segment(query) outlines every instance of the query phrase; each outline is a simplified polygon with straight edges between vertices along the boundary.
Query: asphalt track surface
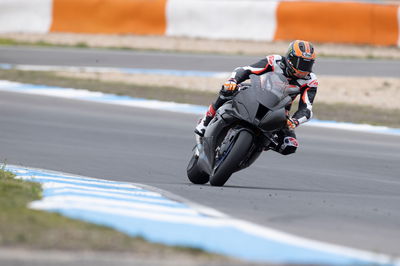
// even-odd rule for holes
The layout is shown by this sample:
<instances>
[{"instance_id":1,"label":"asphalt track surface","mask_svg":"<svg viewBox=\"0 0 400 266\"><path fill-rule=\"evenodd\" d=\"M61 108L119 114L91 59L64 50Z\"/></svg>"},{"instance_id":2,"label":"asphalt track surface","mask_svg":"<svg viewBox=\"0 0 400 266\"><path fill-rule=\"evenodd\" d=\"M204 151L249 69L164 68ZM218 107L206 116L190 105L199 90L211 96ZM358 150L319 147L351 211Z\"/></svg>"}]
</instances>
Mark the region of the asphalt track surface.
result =
<instances>
[{"instance_id":1,"label":"asphalt track surface","mask_svg":"<svg viewBox=\"0 0 400 266\"><path fill-rule=\"evenodd\" d=\"M186 178L186 167L194 142L193 129L197 116L193 115L108 105L81 101L6 92L0 92L0 159L8 163L60 171L92 177L146 184L171 192L195 202L212 207L232 216L305 237L367 250L379 251L398 256L400 243L400 137L302 126L297 132L301 147L295 155L285 156L266 151L253 166L232 176L225 187L220 188L207 185L192 185Z\"/></svg>"},{"instance_id":2,"label":"asphalt track surface","mask_svg":"<svg viewBox=\"0 0 400 266\"><path fill-rule=\"evenodd\" d=\"M262 57L258 56L209 55L199 54L148 52L89 49L45 48L13 47L4 46L0 48L0 63L15 64L48 65L71 66L121 67L126 68L161 69L215 71L229 72L239 66L245 66L256 62ZM392 60L345 59L333 59L321 58L315 63L314 72L318 74L326 75L360 76L365 77L373 76L390 77L400 77L400 61Z\"/></svg>"},{"instance_id":3,"label":"asphalt track surface","mask_svg":"<svg viewBox=\"0 0 400 266\"><path fill-rule=\"evenodd\" d=\"M197 116L91 103L47 97L0 92L0 159L9 163L61 171L93 177L141 183L163 189L198 203L215 208L232 216L302 236L337 244L400 256L400 234L400 137L307 127L300 127L297 132L301 147L295 155L285 157L272 152L265 152L252 167L234 175L223 188L193 185L187 180L185 170L194 144L193 129ZM257 61L260 57L182 54L49 48L0 47L0 63L20 64L145 68L217 71L230 71L236 67ZM399 77L400 62L384 60L353 60L321 59L315 67L318 74Z\"/></svg>"}]
</instances>

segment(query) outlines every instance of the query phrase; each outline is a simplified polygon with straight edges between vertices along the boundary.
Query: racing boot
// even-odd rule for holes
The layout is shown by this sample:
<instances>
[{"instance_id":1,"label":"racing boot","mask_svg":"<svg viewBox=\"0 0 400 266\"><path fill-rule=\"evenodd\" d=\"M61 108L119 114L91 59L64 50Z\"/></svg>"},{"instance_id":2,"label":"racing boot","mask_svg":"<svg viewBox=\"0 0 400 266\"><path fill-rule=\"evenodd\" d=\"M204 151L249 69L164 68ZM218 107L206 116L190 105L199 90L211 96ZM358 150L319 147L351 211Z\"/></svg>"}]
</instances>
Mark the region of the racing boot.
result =
<instances>
[{"instance_id":1,"label":"racing boot","mask_svg":"<svg viewBox=\"0 0 400 266\"><path fill-rule=\"evenodd\" d=\"M296 138L289 136L288 136L284 138L283 142L278 151L280 153L283 155L288 155L296 152L296 151L298 147L298 143Z\"/></svg>"},{"instance_id":2,"label":"racing boot","mask_svg":"<svg viewBox=\"0 0 400 266\"><path fill-rule=\"evenodd\" d=\"M210 105L206 113L202 119L199 122L194 131L195 133L201 137L203 137L206 129L208 125L212 119L215 115L216 112L213 106L214 105Z\"/></svg>"},{"instance_id":3,"label":"racing boot","mask_svg":"<svg viewBox=\"0 0 400 266\"><path fill-rule=\"evenodd\" d=\"M283 129L277 133L277 138L275 143L269 147L270 149L275 151L283 155L287 155L295 153L299 145L297 139L296 140L296 135L293 130L289 130L288 128Z\"/></svg>"}]
</instances>

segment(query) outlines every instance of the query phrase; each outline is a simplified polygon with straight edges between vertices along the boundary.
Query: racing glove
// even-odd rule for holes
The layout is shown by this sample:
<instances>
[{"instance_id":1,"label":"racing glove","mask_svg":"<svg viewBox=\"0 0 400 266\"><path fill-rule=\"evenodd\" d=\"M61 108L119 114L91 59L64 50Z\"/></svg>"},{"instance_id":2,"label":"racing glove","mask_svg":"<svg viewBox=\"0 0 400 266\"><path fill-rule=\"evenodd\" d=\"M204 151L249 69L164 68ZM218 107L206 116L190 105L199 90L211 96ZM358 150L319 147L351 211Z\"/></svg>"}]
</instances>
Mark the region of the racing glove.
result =
<instances>
[{"instance_id":1,"label":"racing glove","mask_svg":"<svg viewBox=\"0 0 400 266\"><path fill-rule=\"evenodd\" d=\"M287 125L289 129L294 130L299 124L298 120L294 118L288 118L287 121Z\"/></svg>"},{"instance_id":2,"label":"racing glove","mask_svg":"<svg viewBox=\"0 0 400 266\"><path fill-rule=\"evenodd\" d=\"M224 86L224 90L229 91L234 91L236 89L237 85L237 83L235 79L233 78L230 79L224 83L223 88Z\"/></svg>"}]
</instances>

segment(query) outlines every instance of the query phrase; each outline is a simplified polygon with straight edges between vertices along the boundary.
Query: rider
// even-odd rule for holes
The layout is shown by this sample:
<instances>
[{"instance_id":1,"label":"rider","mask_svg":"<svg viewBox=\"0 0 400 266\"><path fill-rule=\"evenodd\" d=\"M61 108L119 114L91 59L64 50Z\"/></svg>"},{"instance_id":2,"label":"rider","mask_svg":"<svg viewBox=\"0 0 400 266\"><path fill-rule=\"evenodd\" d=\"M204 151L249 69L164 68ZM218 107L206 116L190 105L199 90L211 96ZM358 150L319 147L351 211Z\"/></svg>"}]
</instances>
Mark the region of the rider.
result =
<instances>
[{"instance_id":1,"label":"rider","mask_svg":"<svg viewBox=\"0 0 400 266\"><path fill-rule=\"evenodd\" d=\"M202 137L207 126L215 115L217 109L230 99L237 90L238 85L249 78L250 74L261 75L268 72L274 72L283 74L287 79L290 85L296 86L298 90L295 94L291 95L293 101L299 94L300 96L298 109L290 118L289 113L292 104L286 107L287 121L287 125L278 132L278 146L272 149L284 155L287 155L295 152L298 146L294 129L301 124L307 122L312 116L312 104L317 91L318 82L316 75L311 71L316 57L312 43L301 40L296 40L290 43L289 48L285 56L275 55L270 55L249 66L241 67L236 68L220 90L217 100L209 106L208 110L195 129L195 133Z\"/></svg>"}]
</instances>

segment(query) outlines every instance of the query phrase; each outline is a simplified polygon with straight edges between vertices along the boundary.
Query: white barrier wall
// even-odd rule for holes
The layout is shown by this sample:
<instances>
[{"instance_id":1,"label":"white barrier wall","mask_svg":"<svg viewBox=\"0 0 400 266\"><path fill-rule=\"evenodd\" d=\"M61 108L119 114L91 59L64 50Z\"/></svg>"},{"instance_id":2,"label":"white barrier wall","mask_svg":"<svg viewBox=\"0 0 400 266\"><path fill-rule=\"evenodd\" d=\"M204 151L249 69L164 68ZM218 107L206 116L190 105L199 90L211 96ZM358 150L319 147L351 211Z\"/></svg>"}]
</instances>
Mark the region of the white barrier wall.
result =
<instances>
[{"instance_id":1,"label":"white barrier wall","mask_svg":"<svg viewBox=\"0 0 400 266\"><path fill-rule=\"evenodd\" d=\"M169 0L167 3L166 17L167 15L166 36L179 36L196 37L216 39L238 39L261 40L272 41L274 37L276 28L276 10L278 3L277 1L261 1L239 0L221 0L217 1L209 0Z\"/></svg>"},{"instance_id":2,"label":"white barrier wall","mask_svg":"<svg viewBox=\"0 0 400 266\"><path fill-rule=\"evenodd\" d=\"M49 32L52 19L52 0L0 0L0 32L28 32L45 33Z\"/></svg>"}]
</instances>

